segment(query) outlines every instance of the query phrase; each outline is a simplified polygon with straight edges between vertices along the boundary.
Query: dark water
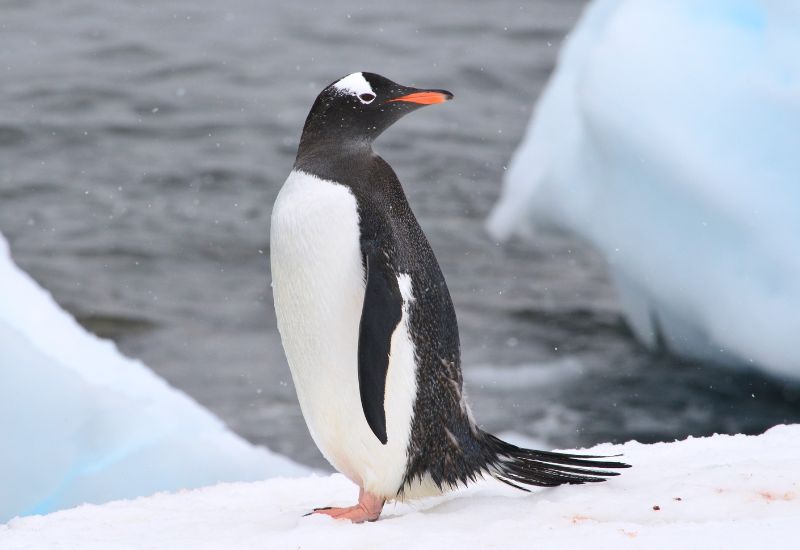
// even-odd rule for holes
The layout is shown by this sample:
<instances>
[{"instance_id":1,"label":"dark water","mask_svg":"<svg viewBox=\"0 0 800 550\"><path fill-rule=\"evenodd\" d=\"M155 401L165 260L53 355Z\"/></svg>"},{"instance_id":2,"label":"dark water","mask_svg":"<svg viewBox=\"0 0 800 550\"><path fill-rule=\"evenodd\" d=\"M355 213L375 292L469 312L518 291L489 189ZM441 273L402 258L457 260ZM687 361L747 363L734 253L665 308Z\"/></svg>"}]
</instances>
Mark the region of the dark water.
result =
<instances>
[{"instance_id":1,"label":"dark water","mask_svg":"<svg viewBox=\"0 0 800 550\"><path fill-rule=\"evenodd\" d=\"M395 167L449 279L461 326L466 377L476 414L488 430L515 430L560 446L635 438L648 441L719 432L758 432L775 423L800 420L800 391L755 375L696 365L644 352L625 329L601 259L569 237L543 235L535 242L496 246L483 232L483 221L497 196L504 167L520 137L564 37L584 5L578 0L367 3L363 2L163 1L78 0L70 2L0 1L0 230L10 239L16 259L89 329L116 340L125 353L137 357L216 412L238 433L309 464L322 464L301 418L277 334L269 287L268 233L271 204L291 165L303 119L317 92L330 81L359 69L378 72L402 83L451 89L457 101L415 114L393 128L379 141L379 152Z\"/></svg>"}]
</instances>

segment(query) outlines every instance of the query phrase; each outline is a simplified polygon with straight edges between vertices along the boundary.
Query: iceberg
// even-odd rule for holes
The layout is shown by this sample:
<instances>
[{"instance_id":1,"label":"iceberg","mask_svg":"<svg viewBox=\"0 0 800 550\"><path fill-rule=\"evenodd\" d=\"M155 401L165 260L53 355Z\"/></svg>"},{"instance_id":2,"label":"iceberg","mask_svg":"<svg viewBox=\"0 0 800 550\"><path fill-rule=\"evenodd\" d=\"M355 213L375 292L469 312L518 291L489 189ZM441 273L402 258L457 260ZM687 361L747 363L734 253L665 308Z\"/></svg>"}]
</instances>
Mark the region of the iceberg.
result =
<instances>
[{"instance_id":1,"label":"iceberg","mask_svg":"<svg viewBox=\"0 0 800 550\"><path fill-rule=\"evenodd\" d=\"M88 505L43 516L17 518L0 527L0 547L25 549L78 548L84 550L131 549L172 550L182 548L227 549L359 549L363 548L440 550L443 544L458 549L516 548L669 549L690 547L712 549L790 548L796 538L800 504L796 468L800 453L800 426L778 426L759 436L727 435L648 445L632 442L615 446L604 444L592 449L592 454L622 454L633 467L605 483L540 489L525 494L491 479L441 497L403 504L388 504L377 523L355 525L320 515L303 516L317 506L352 504L359 489L340 474L233 484L99 505Z\"/></svg>"},{"instance_id":2,"label":"iceberg","mask_svg":"<svg viewBox=\"0 0 800 550\"><path fill-rule=\"evenodd\" d=\"M800 379L800 260L800 32L800 3L777 0L596 0L590 4L564 46L555 71L541 97L524 138L510 163L502 194L486 225L497 240L549 226L572 232L603 252L627 319L638 339L650 348L665 348L679 356L730 365L750 366L779 377Z\"/></svg>"},{"instance_id":3,"label":"iceberg","mask_svg":"<svg viewBox=\"0 0 800 550\"><path fill-rule=\"evenodd\" d=\"M122 356L112 342L102 340L89 333L55 303L51 296L13 263L4 237L0 239L0 419L0 523L18 515L40 514L85 503L97 503L152 494L156 492L199 487L223 481L252 481L274 476L292 476L306 474L309 470L263 448L253 446L227 429L221 421L184 394L171 387L140 362Z\"/></svg>"}]
</instances>

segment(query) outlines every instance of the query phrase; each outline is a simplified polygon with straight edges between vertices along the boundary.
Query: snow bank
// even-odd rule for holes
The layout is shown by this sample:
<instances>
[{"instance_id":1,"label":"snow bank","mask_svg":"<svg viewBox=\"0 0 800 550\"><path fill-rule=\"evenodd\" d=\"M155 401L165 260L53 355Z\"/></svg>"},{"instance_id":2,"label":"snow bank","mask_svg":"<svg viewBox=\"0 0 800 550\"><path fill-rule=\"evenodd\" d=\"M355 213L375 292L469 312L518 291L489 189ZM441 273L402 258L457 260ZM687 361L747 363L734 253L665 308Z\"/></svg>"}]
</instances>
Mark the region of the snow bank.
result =
<instances>
[{"instance_id":1,"label":"snow bank","mask_svg":"<svg viewBox=\"0 0 800 550\"><path fill-rule=\"evenodd\" d=\"M159 491L202 486L221 481L257 480L276 475L299 475L307 470L262 448L254 447L226 429L222 422L182 393L172 388L140 362L123 357L112 343L89 334L55 303L51 296L13 264L5 240L0 236L0 444L0 522L16 515L44 513L86 502L98 502L147 495Z\"/></svg>"},{"instance_id":2,"label":"snow bank","mask_svg":"<svg viewBox=\"0 0 800 550\"><path fill-rule=\"evenodd\" d=\"M467 490L410 505L389 505L378 523L355 525L320 516L302 517L315 506L353 504L358 490L341 475L226 485L97 506L89 505L45 516L15 519L0 529L0 547L7 549L71 548L90 549L264 549L443 548L514 548L671 549L688 547L709 549L788 548L796 537L800 513L800 478L796 475L800 456L800 426L777 426L761 436L723 436L649 445L632 442L621 446L601 445L592 450L602 453L622 453L634 467L607 483L583 486L564 486L525 494L489 480Z\"/></svg>"},{"instance_id":3,"label":"snow bank","mask_svg":"<svg viewBox=\"0 0 800 550\"><path fill-rule=\"evenodd\" d=\"M507 173L503 195L489 220L489 231L498 238L530 230L533 222L560 226L589 240L605 254L629 321L640 340L652 348L662 343L680 355L732 364L753 364L773 374L800 378L800 348L795 343L800 330L800 153L800 3L775 0L595 0L588 8L561 53L558 67L542 96L528 130Z\"/></svg>"}]
</instances>

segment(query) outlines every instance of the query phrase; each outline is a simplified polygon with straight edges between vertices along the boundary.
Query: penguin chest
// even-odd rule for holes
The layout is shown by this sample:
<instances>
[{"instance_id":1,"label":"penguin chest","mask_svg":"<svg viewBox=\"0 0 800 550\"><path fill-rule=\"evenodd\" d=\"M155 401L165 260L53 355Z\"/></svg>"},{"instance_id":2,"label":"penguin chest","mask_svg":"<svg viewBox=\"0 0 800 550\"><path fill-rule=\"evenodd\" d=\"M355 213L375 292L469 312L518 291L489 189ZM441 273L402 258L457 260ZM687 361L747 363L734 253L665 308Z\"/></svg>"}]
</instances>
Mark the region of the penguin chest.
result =
<instances>
[{"instance_id":1,"label":"penguin chest","mask_svg":"<svg viewBox=\"0 0 800 550\"><path fill-rule=\"evenodd\" d=\"M365 291L365 276L361 254L358 206L355 195L345 186L294 170L281 190L273 208L270 243L273 293L278 327L303 414L315 443L333 466L369 492L393 498L401 486L407 463L407 450L416 391L416 373L413 345L409 336L407 306L392 338L384 399L388 444L382 444L369 427L362 408L358 380L358 351L359 329Z\"/></svg>"}]
</instances>

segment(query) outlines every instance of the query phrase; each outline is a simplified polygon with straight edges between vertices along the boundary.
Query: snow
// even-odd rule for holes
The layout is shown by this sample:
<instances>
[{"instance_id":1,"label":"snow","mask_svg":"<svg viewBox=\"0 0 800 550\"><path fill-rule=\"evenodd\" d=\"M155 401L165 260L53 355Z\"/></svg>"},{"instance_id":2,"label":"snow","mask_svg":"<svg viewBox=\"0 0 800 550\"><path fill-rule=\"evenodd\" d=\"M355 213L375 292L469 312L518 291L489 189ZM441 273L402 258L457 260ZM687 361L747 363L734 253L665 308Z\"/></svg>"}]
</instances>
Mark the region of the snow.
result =
<instances>
[{"instance_id":1,"label":"snow","mask_svg":"<svg viewBox=\"0 0 800 550\"><path fill-rule=\"evenodd\" d=\"M44 516L15 519L0 529L0 546L5 550L60 548L107 549L296 549L406 548L439 550L445 545L451 548L557 549L590 547L595 550L627 548L670 549L688 547L709 549L788 548L796 537L800 513L800 480L796 474L800 457L800 425L776 427L759 436L722 436L648 445L632 442L619 446L604 444L591 450L601 453L621 453L635 466L607 483L542 489L526 495L491 480L445 496L409 504L389 504L377 523L355 525L320 516L302 516L316 506L352 504L358 490L341 475L231 484L102 505L89 505Z\"/></svg>"},{"instance_id":2,"label":"snow","mask_svg":"<svg viewBox=\"0 0 800 550\"><path fill-rule=\"evenodd\" d=\"M122 356L111 342L92 336L54 302L51 296L12 262L6 241L0 234L0 359L0 470L0 522L17 515L49 512L87 502L101 502L150 494L159 491L198 487L221 481L257 480L276 475L302 475L308 470L265 449L252 446L228 430L223 423L184 394L172 388L140 362Z\"/></svg>"},{"instance_id":3,"label":"snow","mask_svg":"<svg viewBox=\"0 0 800 550\"><path fill-rule=\"evenodd\" d=\"M800 256L797 251L800 228L800 131L800 33L800 4L776 0L713 0L701 3L691 0L594 0L563 47L556 70L540 100L525 137L508 169L502 197L488 221L488 229L499 240L515 233L528 234L542 226L557 226L588 240L604 253L628 320L639 339L650 348L663 344L678 355L734 365L751 365L777 376L800 378L800 347L794 345L800 326Z\"/></svg>"}]
</instances>

